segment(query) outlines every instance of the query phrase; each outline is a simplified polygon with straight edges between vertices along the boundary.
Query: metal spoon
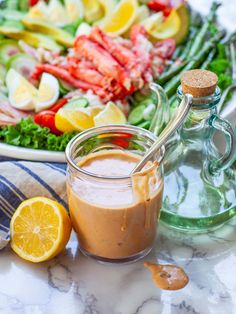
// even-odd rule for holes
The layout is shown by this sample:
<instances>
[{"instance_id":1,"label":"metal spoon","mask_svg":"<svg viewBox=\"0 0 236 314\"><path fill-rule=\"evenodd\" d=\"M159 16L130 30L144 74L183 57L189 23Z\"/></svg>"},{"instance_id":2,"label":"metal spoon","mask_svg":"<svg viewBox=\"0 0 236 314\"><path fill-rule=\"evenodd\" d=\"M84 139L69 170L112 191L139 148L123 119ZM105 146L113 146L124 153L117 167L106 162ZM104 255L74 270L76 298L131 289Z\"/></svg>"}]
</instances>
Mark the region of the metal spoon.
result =
<instances>
[{"instance_id":1,"label":"metal spoon","mask_svg":"<svg viewBox=\"0 0 236 314\"><path fill-rule=\"evenodd\" d=\"M142 170L142 169L145 165L161 147L161 146L165 144L169 138L176 130L176 129L180 127L184 121L191 107L192 102L193 100L193 96L189 94L185 94L182 99L181 103L178 109L177 108L177 113L171 120L164 130L162 132L156 141L147 152L146 154L136 166L132 171L131 174L133 174Z\"/></svg>"}]
</instances>

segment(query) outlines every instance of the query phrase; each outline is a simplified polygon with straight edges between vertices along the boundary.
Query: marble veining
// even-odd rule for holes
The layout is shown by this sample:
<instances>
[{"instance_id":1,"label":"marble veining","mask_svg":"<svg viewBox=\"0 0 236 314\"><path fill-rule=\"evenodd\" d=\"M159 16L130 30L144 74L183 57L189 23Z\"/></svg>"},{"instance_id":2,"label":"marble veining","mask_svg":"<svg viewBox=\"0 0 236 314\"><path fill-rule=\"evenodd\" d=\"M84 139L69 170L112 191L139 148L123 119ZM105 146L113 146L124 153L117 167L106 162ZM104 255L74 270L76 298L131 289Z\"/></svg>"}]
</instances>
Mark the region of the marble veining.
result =
<instances>
[{"instance_id":1,"label":"marble veining","mask_svg":"<svg viewBox=\"0 0 236 314\"><path fill-rule=\"evenodd\" d=\"M100 264L82 255L78 249L78 243L74 232L66 248L58 257L51 261L37 265L26 262L17 257L9 247L0 252L0 314L236 314L236 218L221 228L207 234L194 235L181 233L167 228L161 224L158 229L158 236L153 250L145 259L129 265L113 266ZM177 291L161 291L152 282L150 273L143 265L144 261L164 263L174 263L184 268L190 279L189 283L184 289ZM235 29L236 1L225 1L223 6L220 10L220 21L231 30ZM190 4L206 13L210 5L210 1L200 0L196 1L192 0Z\"/></svg>"},{"instance_id":2,"label":"marble veining","mask_svg":"<svg viewBox=\"0 0 236 314\"><path fill-rule=\"evenodd\" d=\"M196 314L236 314L236 218L217 231L206 234L189 235L169 229L160 224L157 240L153 250L145 259L132 264L115 266L100 264L82 255L78 250L78 244L75 234L73 233L66 249L57 257L51 261L37 265L25 262L19 258L8 248L0 252L0 313L33 314L149 314ZM184 289L177 291L161 291L152 282L150 273L143 265L143 261L149 261L163 263L174 263L184 268L190 279L189 283Z\"/></svg>"}]
</instances>

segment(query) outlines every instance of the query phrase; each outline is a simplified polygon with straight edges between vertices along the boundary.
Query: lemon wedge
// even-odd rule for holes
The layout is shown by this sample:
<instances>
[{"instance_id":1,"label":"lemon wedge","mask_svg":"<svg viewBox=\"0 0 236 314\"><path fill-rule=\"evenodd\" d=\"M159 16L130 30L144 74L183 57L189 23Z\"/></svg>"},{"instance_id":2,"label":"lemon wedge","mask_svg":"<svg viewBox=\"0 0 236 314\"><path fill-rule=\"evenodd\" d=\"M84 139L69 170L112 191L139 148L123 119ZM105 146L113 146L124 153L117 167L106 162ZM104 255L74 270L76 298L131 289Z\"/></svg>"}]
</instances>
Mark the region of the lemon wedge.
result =
<instances>
[{"instance_id":1,"label":"lemon wedge","mask_svg":"<svg viewBox=\"0 0 236 314\"><path fill-rule=\"evenodd\" d=\"M103 9L98 0L82 0L82 1L84 8L84 14L86 22L90 23L95 22L95 21L100 19L104 16L104 12Z\"/></svg>"},{"instance_id":2,"label":"lemon wedge","mask_svg":"<svg viewBox=\"0 0 236 314\"><path fill-rule=\"evenodd\" d=\"M176 10L172 9L172 10L169 16L165 19L163 23L159 24L157 24L155 28L150 31L149 32L149 33L154 39L159 40L163 40L168 38L172 38L176 35L177 35L181 27L181 20Z\"/></svg>"},{"instance_id":3,"label":"lemon wedge","mask_svg":"<svg viewBox=\"0 0 236 314\"><path fill-rule=\"evenodd\" d=\"M180 5L176 7L176 11L181 21L181 26L179 29L178 33L177 33L171 38L175 39L177 44L182 43L185 39L188 34L190 25L190 13L188 8L186 4L185 3L181 3Z\"/></svg>"},{"instance_id":4,"label":"lemon wedge","mask_svg":"<svg viewBox=\"0 0 236 314\"><path fill-rule=\"evenodd\" d=\"M80 131L93 127L94 125L93 119L88 108L83 108L78 105L78 106L73 103L69 103L62 108L56 113L55 118L55 122L56 128L62 132Z\"/></svg>"},{"instance_id":5,"label":"lemon wedge","mask_svg":"<svg viewBox=\"0 0 236 314\"><path fill-rule=\"evenodd\" d=\"M111 124L124 124L127 122L126 118L124 114L114 103L110 102L109 102L103 110L94 117L94 122L95 126L101 126Z\"/></svg>"},{"instance_id":6,"label":"lemon wedge","mask_svg":"<svg viewBox=\"0 0 236 314\"><path fill-rule=\"evenodd\" d=\"M45 2L41 0L35 5L30 8L27 16L31 18L38 18L46 20L48 18L48 14L47 12L48 8L46 3Z\"/></svg>"},{"instance_id":7,"label":"lemon wedge","mask_svg":"<svg viewBox=\"0 0 236 314\"><path fill-rule=\"evenodd\" d=\"M7 73L6 78L6 85L8 89L9 99L12 106L18 109L27 111L32 110L35 108L35 102L38 92L36 88L21 75L16 71L14 69L10 69Z\"/></svg>"},{"instance_id":8,"label":"lemon wedge","mask_svg":"<svg viewBox=\"0 0 236 314\"><path fill-rule=\"evenodd\" d=\"M65 208L57 202L44 197L36 197L22 202L15 212L11 220L10 226L11 242L11 246L17 255L26 260L36 263L42 262L51 259L62 251L65 247L69 239L71 231L71 221Z\"/></svg>"},{"instance_id":9,"label":"lemon wedge","mask_svg":"<svg viewBox=\"0 0 236 314\"><path fill-rule=\"evenodd\" d=\"M113 12L117 4L117 1L115 0L98 0L103 10L103 17L99 20L94 23L94 25L102 26L107 17Z\"/></svg>"},{"instance_id":10,"label":"lemon wedge","mask_svg":"<svg viewBox=\"0 0 236 314\"><path fill-rule=\"evenodd\" d=\"M69 23L73 23L78 21L78 19L83 18L84 14L84 8L83 4L81 0L64 0L64 1L66 12L68 19Z\"/></svg>"},{"instance_id":11,"label":"lemon wedge","mask_svg":"<svg viewBox=\"0 0 236 314\"><path fill-rule=\"evenodd\" d=\"M52 75L47 73L43 73L40 83L38 91L38 95L35 107L36 112L38 112L49 108L50 107L58 100L59 96L59 84L57 79Z\"/></svg>"},{"instance_id":12,"label":"lemon wedge","mask_svg":"<svg viewBox=\"0 0 236 314\"><path fill-rule=\"evenodd\" d=\"M158 12L144 19L141 23L144 27L148 33L150 33L155 32L156 28L162 24L164 19L163 14L162 12Z\"/></svg>"},{"instance_id":13,"label":"lemon wedge","mask_svg":"<svg viewBox=\"0 0 236 314\"><path fill-rule=\"evenodd\" d=\"M121 35L127 31L133 23L136 17L137 8L138 8L137 0L121 0L116 6L113 12L107 16L101 27L106 32L113 37Z\"/></svg>"}]
</instances>

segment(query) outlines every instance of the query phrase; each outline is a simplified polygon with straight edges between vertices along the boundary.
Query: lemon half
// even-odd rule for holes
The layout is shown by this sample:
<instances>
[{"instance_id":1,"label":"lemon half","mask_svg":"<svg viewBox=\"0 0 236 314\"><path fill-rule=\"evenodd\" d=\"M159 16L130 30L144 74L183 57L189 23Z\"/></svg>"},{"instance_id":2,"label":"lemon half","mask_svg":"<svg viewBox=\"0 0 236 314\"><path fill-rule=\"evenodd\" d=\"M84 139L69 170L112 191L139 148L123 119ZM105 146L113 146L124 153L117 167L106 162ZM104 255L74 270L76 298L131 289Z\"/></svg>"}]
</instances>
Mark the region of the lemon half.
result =
<instances>
[{"instance_id":1,"label":"lemon half","mask_svg":"<svg viewBox=\"0 0 236 314\"><path fill-rule=\"evenodd\" d=\"M36 263L45 261L51 259L62 251L68 242L72 228L70 219L66 210L62 205L50 199L43 197L35 197L22 202L15 212L11 220L10 226L11 242L11 246L17 255L26 260Z\"/></svg>"}]
</instances>

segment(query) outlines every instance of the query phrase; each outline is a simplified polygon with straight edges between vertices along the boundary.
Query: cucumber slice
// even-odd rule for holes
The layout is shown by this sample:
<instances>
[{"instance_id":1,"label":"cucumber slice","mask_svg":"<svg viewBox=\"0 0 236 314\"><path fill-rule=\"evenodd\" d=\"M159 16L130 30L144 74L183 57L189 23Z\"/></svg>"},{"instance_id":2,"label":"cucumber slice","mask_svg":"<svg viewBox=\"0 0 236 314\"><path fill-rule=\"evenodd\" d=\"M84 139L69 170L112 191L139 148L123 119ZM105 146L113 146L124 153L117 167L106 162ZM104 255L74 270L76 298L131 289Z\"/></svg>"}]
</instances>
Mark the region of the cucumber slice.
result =
<instances>
[{"instance_id":1,"label":"cucumber slice","mask_svg":"<svg viewBox=\"0 0 236 314\"><path fill-rule=\"evenodd\" d=\"M156 110L156 106L152 103L150 103L145 109L143 112L143 116L144 120L149 121L151 121L154 115Z\"/></svg>"},{"instance_id":2,"label":"cucumber slice","mask_svg":"<svg viewBox=\"0 0 236 314\"><path fill-rule=\"evenodd\" d=\"M147 95L144 94L140 91L136 91L135 93L134 91L133 98L134 98L134 102L137 102L138 103L146 99L147 99Z\"/></svg>"},{"instance_id":3,"label":"cucumber slice","mask_svg":"<svg viewBox=\"0 0 236 314\"><path fill-rule=\"evenodd\" d=\"M19 11L7 9L3 9L5 10L0 10L0 17L2 17L7 20L17 20L19 21L24 18L25 15L26 14Z\"/></svg>"},{"instance_id":4,"label":"cucumber slice","mask_svg":"<svg viewBox=\"0 0 236 314\"><path fill-rule=\"evenodd\" d=\"M147 107L151 104L153 104L153 102L152 98L146 98L146 99L140 102L139 105L143 105L143 106Z\"/></svg>"},{"instance_id":5,"label":"cucumber slice","mask_svg":"<svg viewBox=\"0 0 236 314\"><path fill-rule=\"evenodd\" d=\"M77 106L84 108L88 107L89 103L89 102L86 98L80 97L82 98L78 98L71 101L67 104L68 109L69 107L74 108L79 107Z\"/></svg>"},{"instance_id":6,"label":"cucumber slice","mask_svg":"<svg viewBox=\"0 0 236 314\"><path fill-rule=\"evenodd\" d=\"M12 9L13 10L17 10L18 8L18 0L9 0L11 1L7 1L7 8L11 10Z\"/></svg>"},{"instance_id":7,"label":"cucumber slice","mask_svg":"<svg viewBox=\"0 0 236 314\"><path fill-rule=\"evenodd\" d=\"M143 120L143 113L146 107L145 105L140 105L136 107L131 111L131 112L128 118L128 122L131 124L136 125L142 122Z\"/></svg>"},{"instance_id":8,"label":"cucumber slice","mask_svg":"<svg viewBox=\"0 0 236 314\"><path fill-rule=\"evenodd\" d=\"M30 76L38 62L32 57L26 54L17 54L9 59L6 66L7 66L7 69L13 68L14 69L20 74L26 78L27 79L29 79Z\"/></svg>"},{"instance_id":9,"label":"cucumber slice","mask_svg":"<svg viewBox=\"0 0 236 314\"><path fill-rule=\"evenodd\" d=\"M3 22L2 26L7 27L12 27L16 28L20 30L24 30L24 26L23 25L20 21L14 20L7 20Z\"/></svg>"},{"instance_id":10,"label":"cucumber slice","mask_svg":"<svg viewBox=\"0 0 236 314\"><path fill-rule=\"evenodd\" d=\"M27 0L18 0L18 7L20 11L22 11L26 12L29 8L29 1Z\"/></svg>"},{"instance_id":11,"label":"cucumber slice","mask_svg":"<svg viewBox=\"0 0 236 314\"><path fill-rule=\"evenodd\" d=\"M1 40L0 45L0 59L3 64L6 64L8 61L12 56L17 54L20 53L20 49L17 43L17 41L8 39L4 39L6 40Z\"/></svg>"},{"instance_id":12,"label":"cucumber slice","mask_svg":"<svg viewBox=\"0 0 236 314\"><path fill-rule=\"evenodd\" d=\"M74 89L73 87L63 80L61 79L60 78L59 83L60 92L64 95L68 93Z\"/></svg>"}]
</instances>

